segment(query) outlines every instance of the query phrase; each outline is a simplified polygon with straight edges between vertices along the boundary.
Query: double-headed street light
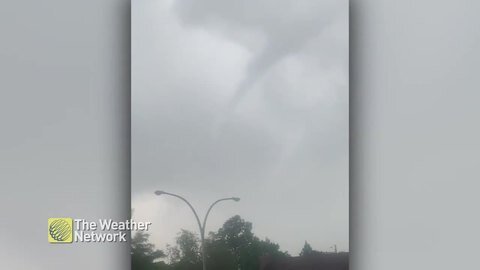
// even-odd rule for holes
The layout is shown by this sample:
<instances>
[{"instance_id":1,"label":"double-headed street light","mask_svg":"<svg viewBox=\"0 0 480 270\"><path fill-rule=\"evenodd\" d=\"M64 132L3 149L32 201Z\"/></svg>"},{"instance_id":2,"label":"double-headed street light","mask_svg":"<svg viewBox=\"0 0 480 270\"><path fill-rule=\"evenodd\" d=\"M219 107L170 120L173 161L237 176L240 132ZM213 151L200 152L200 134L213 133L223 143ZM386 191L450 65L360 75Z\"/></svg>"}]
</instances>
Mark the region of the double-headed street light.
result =
<instances>
[{"instance_id":1,"label":"double-headed street light","mask_svg":"<svg viewBox=\"0 0 480 270\"><path fill-rule=\"evenodd\" d=\"M204 218L203 222L202 224L197 213L193 207L186 199L179 195L170 193L163 191L155 191L154 193L159 196L162 195L168 195L176 197L180 199L186 203L189 206L193 213L196 219L200 231L201 243L201 250L202 258L203 270L206 270L205 254L204 247L205 238L204 238L206 223L209 214L212 208L218 203L222 201L232 200L236 202L237 202L241 199L237 197L232 197L219 199L212 203L208 209Z\"/></svg>"}]
</instances>

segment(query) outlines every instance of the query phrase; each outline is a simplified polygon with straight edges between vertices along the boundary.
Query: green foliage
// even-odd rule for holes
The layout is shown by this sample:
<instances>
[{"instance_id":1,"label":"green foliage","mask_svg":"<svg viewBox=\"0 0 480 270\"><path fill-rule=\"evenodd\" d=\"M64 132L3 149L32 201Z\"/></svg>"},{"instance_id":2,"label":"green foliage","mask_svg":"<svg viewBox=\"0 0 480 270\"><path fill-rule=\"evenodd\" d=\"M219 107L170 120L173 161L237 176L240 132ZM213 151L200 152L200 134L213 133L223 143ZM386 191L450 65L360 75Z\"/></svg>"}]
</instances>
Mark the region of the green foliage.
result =
<instances>
[{"instance_id":1,"label":"green foliage","mask_svg":"<svg viewBox=\"0 0 480 270\"><path fill-rule=\"evenodd\" d=\"M182 229L180 233L178 233L176 240L176 247L169 247L168 251L170 259L170 264L172 267L172 269L179 270L198 270L202 269L202 265L200 253L200 247L199 243L200 241L196 234L186 230Z\"/></svg>"},{"instance_id":2,"label":"green foliage","mask_svg":"<svg viewBox=\"0 0 480 270\"><path fill-rule=\"evenodd\" d=\"M157 267L158 265L155 261L161 258L165 257L165 255L162 251L155 249L154 245L148 242L149 234L141 232L137 232L134 236L131 241L131 251L132 269L137 270L146 270L163 269Z\"/></svg>"},{"instance_id":3,"label":"green foliage","mask_svg":"<svg viewBox=\"0 0 480 270\"><path fill-rule=\"evenodd\" d=\"M207 238L205 243L206 259L206 265L208 270L259 270L260 257L267 255L271 257L283 257L290 256L285 252L280 251L279 245L267 239L261 240L252 232L252 223L244 220L237 215L226 221L222 227L216 232L211 232ZM148 234L137 233L132 240L132 270L202 270L201 250L199 237L195 233L185 230L181 230L177 236L175 246L167 245L166 250L166 255L162 252L154 249L153 245L148 243ZM167 257L168 264L157 259Z\"/></svg>"},{"instance_id":4,"label":"green foliage","mask_svg":"<svg viewBox=\"0 0 480 270\"><path fill-rule=\"evenodd\" d=\"M211 233L209 245L207 245L207 254L210 254L207 263L208 269L217 270L234 270L238 269L247 270L257 270L259 266L259 258L263 255L268 254L274 256L285 256L287 255L279 250L279 245L270 241L269 239L261 240L252 233L252 223L243 220L240 216L236 215L225 222L223 226L219 229L217 233ZM217 261L221 261L221 267L215 269L211 262L215 264ZM213 253L210 246L223 249L222 252L217 251ZM220 256L213 256L218 253Z\"/></svg>"},{"instance_id":5,"label":"green foliage","mask_svg":"<svg viewBox=\"0 0 480 270\"><path fill-rule=\"evenodd\" d=\"M227 245L222 241L216 241L211 238L206 241L206 259L207 269L212 270L219 269L226 269L224 270L232 269L236 269L236 261L235 257L229 249Z\"/></svg>"},{"instance_id":6,"label":"green foliage","mask_svg":"<svg viewBox=\"0 0 480 270\"><path fill-rule=\"evenodd\" d=\"M182 258L180 248L179 250L178 246L172 246L168 244L166 246L167 253L166 251L166 254L169 262L173 264L176 263L178 263L181 259Z\"/></svg>"},{"instance_id":7,"label":"green foliage","mask_svg":"<svg viewBox=\"0 0 480 270\"><path fill-rule=\"evenodd\" d=\"M201 260L199 243L200 241L196 234L186 230L182 229L178 235L176 239L176 243L181 255L180 260L192 264L198 263Z\"/></svg>"}]
</instances>

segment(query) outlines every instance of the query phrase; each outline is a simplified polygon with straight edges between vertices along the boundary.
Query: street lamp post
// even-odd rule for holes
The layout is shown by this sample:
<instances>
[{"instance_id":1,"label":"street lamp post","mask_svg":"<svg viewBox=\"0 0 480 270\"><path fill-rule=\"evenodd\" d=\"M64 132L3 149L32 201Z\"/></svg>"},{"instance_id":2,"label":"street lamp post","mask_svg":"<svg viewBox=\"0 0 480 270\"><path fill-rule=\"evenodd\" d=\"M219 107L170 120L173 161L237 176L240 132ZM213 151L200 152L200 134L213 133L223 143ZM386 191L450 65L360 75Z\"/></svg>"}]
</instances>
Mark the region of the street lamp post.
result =
<instances>
[{"instance_id":1,"label":"street lamp post","mask_svg":"<svg viewBox=\"0 0 480 270\"><path fill-rule=\"evenodd\" d=\"M232 197L219 199L212 203L208 209L202 223L201 222L199 217L197 213L191 204L183 197L179 195L162 191L155 191L155 194L159 196L162 195L168 195L176 197L180 199L186 203L189 206L193 213L196 219L199 228L201 241L201 250L202 260L203 270L206 270L206 266L205 253L204 247L205 237L204 238L206 223L207 219L210 212L214 206L218 203L222 201L232 200L237 202L241 199L237 197Z\"/></svg>"}]
</instances>

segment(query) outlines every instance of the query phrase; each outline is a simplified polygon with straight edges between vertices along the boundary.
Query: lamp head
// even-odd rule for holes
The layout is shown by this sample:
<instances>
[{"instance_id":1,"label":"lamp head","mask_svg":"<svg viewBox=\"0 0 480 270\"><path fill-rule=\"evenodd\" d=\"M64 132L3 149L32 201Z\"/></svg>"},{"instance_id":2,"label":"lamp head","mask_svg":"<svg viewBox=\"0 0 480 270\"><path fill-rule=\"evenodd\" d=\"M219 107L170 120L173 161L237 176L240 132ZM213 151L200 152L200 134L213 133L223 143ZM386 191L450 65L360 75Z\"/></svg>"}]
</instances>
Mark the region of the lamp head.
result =
<instances>
[{"instance_id":1,"label":"lamp head","mask_svg":"<svg viewBox=\"0 0 480 270\"><path fill-rule=\"evenodd\" d=\"M236 202L240 201L240 198L236 197L232 197L232 201L233 200Z\"/></svg>"},{"instance_id":2,"label":"lamp head","mask_svg":"<svg viewBox=\"0 0 480 270\"><path fill-rule=\"evenodd\" d=\"M165 194L165 192L163 191L158 190L154 192L154 194L159 196L160 195Z\"/></svg>"}]
</instances>

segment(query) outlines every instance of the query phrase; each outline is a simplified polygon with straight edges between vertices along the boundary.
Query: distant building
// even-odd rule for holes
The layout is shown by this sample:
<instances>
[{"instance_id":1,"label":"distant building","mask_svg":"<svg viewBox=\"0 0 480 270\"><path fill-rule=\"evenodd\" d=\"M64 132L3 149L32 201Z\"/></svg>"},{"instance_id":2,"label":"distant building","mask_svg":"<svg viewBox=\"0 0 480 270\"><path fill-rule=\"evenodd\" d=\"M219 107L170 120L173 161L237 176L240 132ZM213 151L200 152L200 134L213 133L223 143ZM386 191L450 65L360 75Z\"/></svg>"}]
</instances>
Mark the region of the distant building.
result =
<instances>
[{"instance_id":1,"label":"distant building","mask_svg":"<svg viewBox=\"0 0 480 270\"><path fill-rule=\"evenodd\" d=\"M294 257L279 258L275 258L271 256L267 255L260 258L260 270L348 270L349 266L349 252L331 253L323 253L317 252L310 255Z\"/></svg>"}]
</instances>

